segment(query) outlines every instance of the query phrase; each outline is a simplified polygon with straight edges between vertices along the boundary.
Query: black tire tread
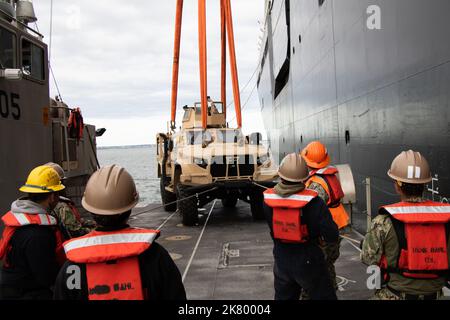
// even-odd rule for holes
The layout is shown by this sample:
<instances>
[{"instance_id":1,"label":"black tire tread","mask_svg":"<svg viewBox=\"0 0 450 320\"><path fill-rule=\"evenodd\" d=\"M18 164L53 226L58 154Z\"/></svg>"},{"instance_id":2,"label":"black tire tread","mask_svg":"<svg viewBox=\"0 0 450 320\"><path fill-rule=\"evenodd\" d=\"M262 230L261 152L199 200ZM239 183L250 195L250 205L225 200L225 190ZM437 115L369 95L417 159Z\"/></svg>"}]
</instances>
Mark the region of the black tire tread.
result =
<instances>
[{"instance_id":1,"label":"black tire tread","mask_svg":"<svg viewBox=\"0 0 450 320\"><path fill-rule=\"evenodd\" d=\"M178 210L181 215L183 225L188 226L195 226L198 222L198 213L197 200L195 197L187 198L193 195L188 192L188 188L178 183L177 188Z\"/></svg>"}]
</instances>

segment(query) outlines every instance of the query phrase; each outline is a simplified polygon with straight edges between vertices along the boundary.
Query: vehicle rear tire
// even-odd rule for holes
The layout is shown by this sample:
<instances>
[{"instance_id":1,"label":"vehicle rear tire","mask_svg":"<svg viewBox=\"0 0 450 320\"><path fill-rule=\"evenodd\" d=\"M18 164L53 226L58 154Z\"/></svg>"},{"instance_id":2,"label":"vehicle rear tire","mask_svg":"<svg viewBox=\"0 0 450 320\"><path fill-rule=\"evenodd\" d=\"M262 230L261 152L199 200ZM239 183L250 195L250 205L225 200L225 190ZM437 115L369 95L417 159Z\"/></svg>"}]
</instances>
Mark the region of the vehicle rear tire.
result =
<instances>
[{"instance_id":1,"label":"vehicle rear tire","mask_svg":"<svg viewBox=\"0 0 450 320\"><path fill-rule=\"evenodd\" d=\"M230 196L221 200L222 202L223 207L228 208L235 208L237 204L238 200L238 198L236 197Z\"/></svg>"},{"instance_id":2,"label":"vehicle rear tire","mask_svg":"<svg viewBox=\"0 0 450 320\"><path fill-rule=\"evenodd\" d=\"M161 177L160 182L160 191L161 195L162 203L164 206L164 210L167 212L175 212L177 209L177 204L172 202L174 202L177 200L177 196L173 193L166 190L165 187L169 184L165 178Z\"/></svg>"},{"instance_id":3,"label":"vehicle rear tire","mask_svg":"<svg viewBox=\"0 0 450 320\"><path fill-rule=\"evenodd\" d=\"M185 199L193 195L189 193L189 188L178 183L177 187L177 191L178 209L182 217L182 221L183 225L188 226L195 226L198 222L198 214L197 199L194 197L187 199Z\"/></svg>"},{"instance_id":4,"label":"vehicle rear tire","mask_svg":"<svg viewBox=\"0 0 450 320\"><path fill-rule=\"evenodd\" d=\"M264 209L264 197L263 192L258 189L255 189L251 191L250 198L250 203L252 216L255 221L265 220Z\"/></svg>"}]
</instances>

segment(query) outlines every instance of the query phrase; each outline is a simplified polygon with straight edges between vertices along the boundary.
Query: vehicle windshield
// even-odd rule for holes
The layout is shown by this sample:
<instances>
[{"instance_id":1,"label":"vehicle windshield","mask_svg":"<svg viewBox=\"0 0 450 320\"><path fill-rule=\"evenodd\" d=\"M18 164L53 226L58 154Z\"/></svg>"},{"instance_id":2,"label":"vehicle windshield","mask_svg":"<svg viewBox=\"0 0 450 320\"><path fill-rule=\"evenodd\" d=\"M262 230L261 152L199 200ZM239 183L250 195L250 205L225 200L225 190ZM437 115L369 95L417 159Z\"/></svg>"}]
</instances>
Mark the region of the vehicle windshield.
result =
<instances>
[{"instance_id":1,"label":"vehicle windshield","mask_svg":"<svg viewBox=\"0 0 450 320\"><path fill-rule=\"evenodd\" d=\"M207 142L212 140L212 137L210 132L206 131L189 131L186 133L187 143L189 145L202 145L205 141Z\"/></svg>"},{"instance_id":2,"label":"vehicle windshield","mask_svg":"<svg viewBox=\"0 0 450 320\"><path fill-rule=\"evenodd\" d=\"M240 130L218 130L217 133L217 142L220 143L237 143L243 138L242 134Z\"/></svg>"}]
</instances>

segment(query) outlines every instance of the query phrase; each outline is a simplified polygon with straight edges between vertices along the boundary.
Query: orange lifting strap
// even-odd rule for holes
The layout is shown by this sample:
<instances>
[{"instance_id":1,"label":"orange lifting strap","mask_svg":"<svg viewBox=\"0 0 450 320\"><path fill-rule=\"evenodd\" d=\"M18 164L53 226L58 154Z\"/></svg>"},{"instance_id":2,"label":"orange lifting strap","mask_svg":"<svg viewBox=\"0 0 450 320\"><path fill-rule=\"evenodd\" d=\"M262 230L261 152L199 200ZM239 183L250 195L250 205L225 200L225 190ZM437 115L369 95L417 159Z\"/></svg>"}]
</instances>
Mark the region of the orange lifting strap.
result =
<instances>
[{"instance_id":1,"label":"orange lifting strap","mask_svg":"<svg viewBox=\"0 0 450 320\"><path fill-rule=\"evenodd\" d=\"M175 35L174 48L173 71L172 89L171 112L171 127L173 131L175 129L176 111L177 100L178 90L179 66L180 49L181 37L182 17L183 5L183 0L178 0L177 3L176 22Z\"/></svg>"},{"instance_id":2,"label":"orange lifting strap","mask_svg":"<svg viewBox=\"0 0 450 320\"><path fill-rule=\"evenodd\" d=\"M223 111L226 120L227 111L227 107L226 84L226 61L227 63L226 56L226 5L225 0L221 0L220 8L221 6L221 100L223 104Z\"/></svg>"},{"instance_id":3,"label":"orange lifting strap","mask_svg":"<svg viewBox=\"0 0 450 320\"><path fill-rule=\"evenodd\" d=\"M230 0L220 0L221 16L221 90L221 95L225 116L227 112L226 95L226 44L228 36L233 92L238 128L242 127L241 105L237 67L235 47L231 4ZM201 97L202 121L203 130L207 128L207 113L208 103L207 99L208 95L207 80L207 49L206 26L206 0L198 0L198 24L199 46L200 93ZM183 0L177 0L177 8L175 38L174 51L172 94L172 125L172 129L175 129L176 112L178 85L179 64L182 20Z\"/></svg>"}]
</instances>

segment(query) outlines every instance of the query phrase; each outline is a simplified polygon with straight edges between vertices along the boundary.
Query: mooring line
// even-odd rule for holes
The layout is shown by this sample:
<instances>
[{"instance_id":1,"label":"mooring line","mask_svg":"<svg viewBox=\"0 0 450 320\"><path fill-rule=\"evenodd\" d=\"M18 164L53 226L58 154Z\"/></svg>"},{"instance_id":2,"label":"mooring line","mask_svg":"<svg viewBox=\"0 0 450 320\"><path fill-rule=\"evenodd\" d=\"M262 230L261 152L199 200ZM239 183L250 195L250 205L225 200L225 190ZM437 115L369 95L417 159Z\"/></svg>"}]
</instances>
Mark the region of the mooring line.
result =
<instances>
[{"instance_id":1,"label":"mooring line","mask_svg":"<svg viewBox=\"0 0 450 320\"><path fill-rule=\"evenodd\" d=\"M164 221L156 230L158 230L158 231L162 229L168 221L170 221L173 216L179 212L177 211L176 211L167 218Z\"/></svg>"},{"instance_id":2,"label":"mooring line","mask_svg":"<svg viewBox=\"0 0 450 320\"><path fill-rule=\"evenodd\" d=\"M216 204L217 200L216 199L213 203L209 213L202 230L200 234L198 239L191 256L189 261L183 274L182 278L183 284L192 263L195 255L198 249L200 243L202 239L203 235L212 213Z\"/></svg>"}]
</instances>

